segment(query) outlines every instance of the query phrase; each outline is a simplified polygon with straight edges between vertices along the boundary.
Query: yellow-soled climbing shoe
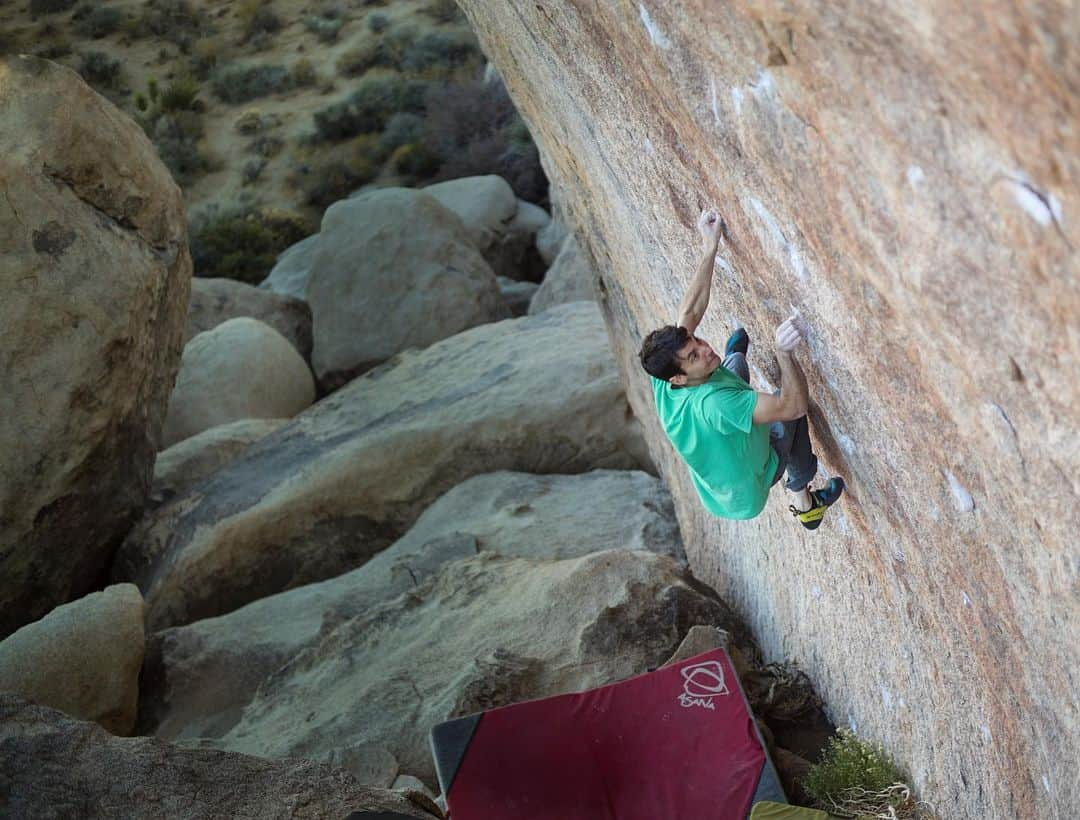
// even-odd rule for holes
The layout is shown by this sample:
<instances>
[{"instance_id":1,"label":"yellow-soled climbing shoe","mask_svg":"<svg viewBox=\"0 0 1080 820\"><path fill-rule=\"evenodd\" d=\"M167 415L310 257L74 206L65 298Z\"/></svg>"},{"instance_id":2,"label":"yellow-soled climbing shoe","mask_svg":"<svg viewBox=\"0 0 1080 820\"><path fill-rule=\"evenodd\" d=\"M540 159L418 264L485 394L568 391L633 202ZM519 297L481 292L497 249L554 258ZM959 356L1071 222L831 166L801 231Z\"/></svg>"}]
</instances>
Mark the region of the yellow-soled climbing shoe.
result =
<instances>
[{"instance_id":1,"label":"yellow-soled climbing shoe","mask_svg":"<svg viewBox=\"0 0 1080 820\"><path fill-rule=\"evenodd\" d=\"M828 481L822 489L810 491L813 505L808 511L800 511L792 505L788 507L794 517L807 529L814 530L820 525L826 511L842 494L845 486L843 478L835 477Z\"/></svg>"}]
</instances>

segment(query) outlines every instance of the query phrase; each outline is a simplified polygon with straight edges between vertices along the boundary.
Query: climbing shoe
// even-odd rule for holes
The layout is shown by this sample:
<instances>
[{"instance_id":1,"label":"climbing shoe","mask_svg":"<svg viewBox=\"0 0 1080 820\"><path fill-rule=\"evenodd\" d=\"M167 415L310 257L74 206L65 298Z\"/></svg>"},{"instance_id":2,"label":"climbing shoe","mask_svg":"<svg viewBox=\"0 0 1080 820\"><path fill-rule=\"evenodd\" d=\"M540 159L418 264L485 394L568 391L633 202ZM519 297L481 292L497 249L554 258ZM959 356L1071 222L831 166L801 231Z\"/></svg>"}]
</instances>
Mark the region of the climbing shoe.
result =
<instances>
[{"instance_id":1,"label":"climbing shoe","mask_svg":"<svg viewBox=\"0 0 1080 820\"><path fill-rule=\"evenodd\" d=\"M843 492L845 486L843 478L835 477L830 479L822 489L809 491L814 505L807 511L799 511L794 505L790 505L789 509L796 519L807 529L814 530L819 526L824 515L829 506L836 502Z\"/></svg>"},{"instance_id":2,"label":"climbing shoe","mask_svg":"<svg viewBox=\"0 0 1080 820\"><path fill-rule=\"evenodd\" d=\"M729 337L725 346L725 358L735 353L740 353L744 355L748 352L749 338L747 331L743 328L737 328Z\"/></svg>"}]
</instances>

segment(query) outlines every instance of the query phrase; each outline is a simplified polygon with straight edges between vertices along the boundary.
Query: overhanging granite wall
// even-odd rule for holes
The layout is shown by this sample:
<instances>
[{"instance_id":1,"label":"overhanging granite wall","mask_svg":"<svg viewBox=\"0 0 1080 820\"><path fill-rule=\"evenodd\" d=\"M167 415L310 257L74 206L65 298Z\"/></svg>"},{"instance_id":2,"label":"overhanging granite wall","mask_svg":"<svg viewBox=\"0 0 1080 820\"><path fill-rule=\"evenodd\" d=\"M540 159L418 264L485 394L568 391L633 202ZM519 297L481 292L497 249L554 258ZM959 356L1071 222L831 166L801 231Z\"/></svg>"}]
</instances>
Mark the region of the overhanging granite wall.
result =
<instances>
[{"instance_id":1,"label":"overhanging granite wall","mask_svg":"<svg viewBox=\"0 0 1080 820\"><path fill-rule=\"evenodd\" d=\"M548 170L601 269L605 316L635 410L648 428L654 455L673 491L693 568L744 614L769 654L799 659L838 719L890 747L944 818L1063 817L1078 793L1077 644L1078 361L1080 301L1076 257L1080 170L1080 16L1072 3L615 2L611 0L459 0L546 156ZM644 332L673 320L700 251L694 224L701 207L718 205L732 234L720 253L703 336L721 346L733 320L747 325L761 385L777 377L770 344L774 326L795 306L813 328L803 360L811 383L813 429L824 472L846 476L849 494L816 534L794 526L780 491L754 522L724 522L708 517L655 420L648 383L634 356Z\"/></svg>"}]
</instances>

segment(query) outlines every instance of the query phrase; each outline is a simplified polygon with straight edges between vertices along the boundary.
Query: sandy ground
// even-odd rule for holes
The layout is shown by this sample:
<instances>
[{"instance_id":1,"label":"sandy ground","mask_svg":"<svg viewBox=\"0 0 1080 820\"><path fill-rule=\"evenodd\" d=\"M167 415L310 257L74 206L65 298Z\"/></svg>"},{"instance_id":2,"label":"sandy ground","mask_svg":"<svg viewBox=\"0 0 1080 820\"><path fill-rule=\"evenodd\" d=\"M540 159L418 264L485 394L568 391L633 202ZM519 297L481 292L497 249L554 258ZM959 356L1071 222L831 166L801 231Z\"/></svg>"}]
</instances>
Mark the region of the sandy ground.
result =
<instances>
[{"instance_id":1,"label":"sandy ground","mask_svg":"<svg viewBox=\"0 0 1080 820\"><path fill-rule=\"evenodd\" d=\"M392 26L410 23L422 31L442 25L420 11L432 0L389 0L383 5L367 5L361 0L319 3L296 0L272 0L268 4L282 21L284 27L270 37L269 46L258 51L250 43L242 44L244 3L231 0L189 0L192 8L212 22L215 31L192 48L217 52L219 63L234 61L290 66L304 58L311 61L318 78L316 84L234 105L219 101L205 82L199 98L206 107L203 116L205 131L201 144L204 152L217 160L221 168L190 182L183 192L190 212L212 202L226 205L250 194L259 203L296 211L314 221L320 214L303 204L291 175L310 150L299 146L301 137L314 131L313 112L349 96L358 80L337 73L336 63L344 53L380 35L369 30L368 17L375 13L387 16ZM0 2L0 28L15 44L14 51L36 53L62 40L70 42L71 53L55 60L76 69L84 52L100 51L120 60L124 91L107 95L124 110L135 115L134 94L146 91L148 79L154 77L162 88L185 71L187 58L175 44L161 39L145 38L133 39L121 31L97 40L78 35L71 18L77 6L68 11L32 18L26 2ZM261 133L283 139L284 149L270 158L255 183L245 186L242 174L245 163L258 155L252 148L253 137L237 133L236 120L254 109L276 123ZM324 43L304 25L304 17L330 7L340 9L345 21L335 42ZM146 0L113 0L105 4L136 18L147 5ZM384 176L380 181L393 183L393 177Z\"/></svg>"}]
</instances>

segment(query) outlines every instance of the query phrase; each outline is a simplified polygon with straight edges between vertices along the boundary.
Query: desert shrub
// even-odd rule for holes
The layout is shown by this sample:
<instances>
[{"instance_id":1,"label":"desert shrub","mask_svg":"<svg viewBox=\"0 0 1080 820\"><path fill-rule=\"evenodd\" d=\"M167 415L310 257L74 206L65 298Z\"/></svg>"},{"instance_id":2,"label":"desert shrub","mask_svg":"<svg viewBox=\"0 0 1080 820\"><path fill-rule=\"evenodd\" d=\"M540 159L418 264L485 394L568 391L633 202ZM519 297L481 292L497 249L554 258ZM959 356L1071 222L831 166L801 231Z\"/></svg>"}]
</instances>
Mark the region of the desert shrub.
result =
<instances>
[{"instance_id":1,"label":"desert shrub","mask_svg":"<svg viewBox=\"0 0 1080 820\"><path fill-rule=\"evenodd\" d=\"M120 61L104 53L95 51L83 54L78 67L78 72L88 83L96 88L109 89L117 89L120 84L121 70Z\"/></svg>"},{"instance_id":2,"label":"desert shrub","mask_svg":"<svg viewBox=\"0 0 1080 820\"><path fill-rule=\"evenodd\" d=\"M241 42L249 42L256 38L267 38L281 30L283 26L282 20L270 3L263 0L242 0L237 5L236 16L241 22L242 29Z\"/></svg>"},{"instance_id":3,"label":"desert shrub","mask_svg":"<svg viewBox=\"0 0 1080 820\"><path fill-rule=\"evenodd\" d=\"M311 164L303 166L294 180L303 192L307 204L323 209L347 196L362 185L375 179L381 170L386 154L375 135L364 134L321 151Z\"/></svg>"},{"instance_id":4,"label":"desert shrub","mask_svg":"<svg viewBox=\"0 0 1080 820\"><path fill-rule=\"evenodd\" d=\"M441 181L475 175L496 174L506 179L518 197L531 202L543 202L547 194L547 181L540 164L538 152L530 137L524 141L527 131L502 83L488 83L478 80L466 83L431 84L425 101L427 134L424 142L431 153L440 159L441 166L431 181Z\"/></svg>"},{"instance_id":5,"label":"desert shrub","mask_svg":"<svg viewBox=\"0 0 1080 820\"><path fill-rule=\"evenodd\" d=\"M406 112L397 112L389 118L383 132L380 137L380 143L384 149L391 152L401 146L423 140L425 133L425 126L423 118L415 114Z\"/></svg>"},{"instance_id":6,"label":"desert shrub","mask_svg":"<svg viewBox=\"0 0 1080 820\"><path fill-rule=\"evenodd\" d=\"M423 142L419 142L401 145L395 149L388 162L394 170L402 174L421 178L430 176L437 171L440 166L439 158L432 154Z\"/></svg>"},{"instance_id":7,"label":"desert shrub","mask_svg":"<svg viewBox=\"0 0 1080 820\"><path fill-rule=\"evenodd\" d=\"M190 246L196 275L207 277L225 277L256 285L269 273L277 257L283 250L311 233L308 225L295 215L259 207L247 200L225 207L211 204L191 217L189 232Z\"/></svg>"},{"instance_id":8,"label":"desert shrub","mask_svg":"<svg viewBox=\"0 0 1080 820\"><path fill-rule=\"evenodd\" d=\"M465 19L464 15L455 0L432 0L426 6L421 9L421 12L429 16L438 22L445 23L457 22Z\"/></svg>"},{"instance_id":9,"label":"desert shrub","mask_svg":"<svg viewBox=\"0 0 1080 820\"><path fill-rule=\"evenodd\" d=\"M291 86L295 88L309 87L316 84L318 80L318 76L313 63L309 58L302 58L293 64L290 70L290 78Z\"/></svg>"},{"instance_id":10,"label":"desert shrub","mask_svg":"<svg viewBox=\"0 0 1080 820\"><path fill-rule=\"evenodd\" d=\"M90 7L84 6L78 9L72 18L75 30L80 36L96 39L100 39L114 33L120 29L124 22L125 16L121 10L110 6Z\"/></svg>"},{"instance_id":11,"label":"desert shrub","mask_svg":"<svg viewBox=\"0 0 1080 820\"><path fill-rule=\"evenodd\" d=\"M380 33L390 26L389 18L385 14L376 12L369 15L367 19L367 23L370 30L374 33Z\"/></svg>"},{"instance_id":12,"label":"desert shrub","mask_svg":"<svg viewBox=\"0 0 1080 820\"><path fill-rule=\"evenodd\" d=\"M348 50L338 59L336 66L338 73L348 76L359 76L372 67L379 64L382 58L382 52L377 42L369 40Z\"/></svg>"},{"instance_id":13,"label":"desert shrub","mask_svg":"<svg viewBox=\"0 0 1080 820\"><path fill-rule=\"evenodd\" d=\"M320 42L329 43L335 42L345 21L338 17L327 17L319 15L306 15L304 19L305 28L310 32L316 35Z\"/></svg>"},{"instance_id":14,"label":"desert shrub","mask_svg":"<svg viewBox=\"0 0 1080 820\"><path fill-rule=\"evenodd\" d=\"M400 64L402 70L414 72L433 68L445 72L464 64L469 60L480 56L479 46L473 34L465 29L453 31L432 31L413 41L405 48Z\"/></svg>"},{"instance_id":15,"label":"desert shrub","mask_svg":"<svg viewBox=\"0 0 1080 820\"><path fill-rule=\"evenodd\" d=\"M393 27L384 32L378 43L379 57L379 62L389 67L400 67L408 49L420 36L420 32L417 26L413 24L406 24Z\"/></svg>"},{"instance_id":16,"label":"desert shrub","mask_svg":"<svg viewBox=\"0 0 1080 820\"><path fill-rule=\"evenodd\" d=\"M267 158L273 157L280 153L284 146L284 140L277 136L269 134L263 134L256 137L249 146L249 149Z\"/></svg>"},{"instance_id":17,"label":"desert shrub","mask_svg":"<svg viewBox=\"0 0 1080 820\"><path fill-rule=\"evenodd\" d=\"M179 46L185 54L194 49L198 56L200 43L213 32L213 27L206 15L196 11L188 0L147 0L142 12L137 22L137 28L131 32L132 36L151 36L165 40Z\"/></svg>"},{"instance_id":18,"label":"desert shrub","mask_svg":"<svg viewBox=\"0 0 1080 820\"><path fill-rule=\"evenodd\" d=\"M202 133L201 118L194 112L182 112L171 114L159 114L150 125L149 133L159 156L170 171L177 183L183 187L199 176L213 169L213 161L199 148L199 140Z\"/></svg>"},{"instance_id":19,"label":"desert shrub","mask_svg":"<svg viewBox=\"0 0 1080 820\"><path fill-rule=\"evenodd\" d=\"M76 0L30 0L28 8L30 15L36 17L41 15L52 14L67 11L75 5Z\"/></svg>"},{"instance_id":20,"label":"desert shrub","mask_svg":"<svg viewBox=\"0 0 1080 820\"><path fill-rule=\"evenodd\" d=\"M267 159L263 157L256 157L246 161L242 169L242 184L246 186L250 185L257 181L261 173L268 163Z\"/></svg>"},{"instance_id":21,"label":"desert shrub","mask_svg":"<svg viewBox=\"0 0 1080 820\"><path fill-rule=\"evenodd\" d=\"M235 104L245 102L263 96L291 89L292 78L289 71L284 66L261 64L248 65L228 64L212 71L210 82L213 92L223 102Z\"/></svg>"},{"instance_id":22,"label":"desert shrub","mask_svg":"<svg viewBox=\"0 0 1080 820\"><path fill-rule=\"evenodd\" d=\"M324 140L341 140L357 134L381 131L392 114L402 111L416 113L423 110L427 83L407 79L395 74L367 74L360 81L356 90L345 100L331 105L314 113L314 122L318 136Z\"/></svg>"},{"instance_id":23,"label":"desert shrub","mask_svg":"<svg viewBox=\"0 0 1080 820\"><path fill-rule=\"evenodd\" d=\"M881 746L861 740L851 732L841 729L830 740L820 762L811 767L803 781L804 788L824 809L841 817L874 817L917 818L926 816L925 805L916 802L900 771Z\"/></svg>"},{"instance_id":24,"label":"desert shrub","mask_svg":"<svg viewBox=\"0 0 1080 820\"><path fill-rule=\"evenodd\" d=\"M200 83L192 76L181 76L172 82L160 95L158 102L163 112L172 112L188 110L195 110L198 106L197 97L201 90Z\"/></svg>"}]
</instances>

